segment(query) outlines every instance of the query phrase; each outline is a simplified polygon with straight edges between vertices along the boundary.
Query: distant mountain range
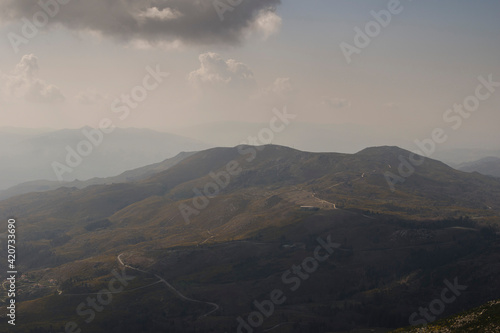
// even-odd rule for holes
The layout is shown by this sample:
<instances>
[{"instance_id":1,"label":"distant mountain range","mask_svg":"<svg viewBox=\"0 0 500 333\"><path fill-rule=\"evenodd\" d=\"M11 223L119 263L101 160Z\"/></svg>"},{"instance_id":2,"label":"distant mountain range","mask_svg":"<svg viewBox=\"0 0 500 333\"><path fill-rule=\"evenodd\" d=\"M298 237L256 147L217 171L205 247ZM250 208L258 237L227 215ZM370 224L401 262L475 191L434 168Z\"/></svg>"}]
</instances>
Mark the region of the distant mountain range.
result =
<instances>
[{"instance_id":1,"label":"distant mountain range","mask_svg":"<svg viewBox=\"0 0 500 333\"><path fill-rule=\"evenodd\" d=\"M206 144L181 136L144 129L126 129L116 128L112 133L99 135L90 128L59 130L27 130L8 128L0 128L0 191L27 181L44 180L59 180L52 163L57 162L60 168L69 168L59 172L63 181L85 180L97 177L105 177L114 176L128 170L159 162L185 151L196 151L208 148ZM72 155L71 160L79 165L73 167L67 163L68 154ZM84 132L91 133L92 140L85 136Z\"/></svg>"},{"instance_id":2,"label":"distant mountain range","mask_svg":"<svg viewBox=\"0 0 500 333\"><path fill-rule=\"evenodd\" d=\"M185 158L191 156L195 152L183 152L174 157L167 159L162 162L149 165L132 170L126 171L117 176L102 178L94 178L84 181L77 180L69 182L42 180L33 181L22 183L2 191L0 191L0 201L15 196L27 193L36 192L44 192L57 189L62 187L83 189L84 188L93 185L99 185L130 182L145 179L159 172L164 171L180 162Z\"/></svg>"},{"instance_id":3,"label":"distant mountain range","mask_svg":"<svg viewBox=\"0 0 500 333\"><path fill-rule=\"evenodd\" d=\"M437 150L431 157L439 160L455 168L463 164L476 161L488 157L496 157L500 158L500 150L482 149L449 149Z\"/></svg>"},{"instance_id":4,"label":"distant mountain range","mask_svg":"<svg viewBox=\"0 0 500 333\"><path fill-rule=\"evenodd\" d=\"M479 160L471 162L461 164L456 167L459 170L467 172L477 172L482 174L496 177L500 177L500 158L496 157L486 157Z\"/></svg>"}]
</instances>

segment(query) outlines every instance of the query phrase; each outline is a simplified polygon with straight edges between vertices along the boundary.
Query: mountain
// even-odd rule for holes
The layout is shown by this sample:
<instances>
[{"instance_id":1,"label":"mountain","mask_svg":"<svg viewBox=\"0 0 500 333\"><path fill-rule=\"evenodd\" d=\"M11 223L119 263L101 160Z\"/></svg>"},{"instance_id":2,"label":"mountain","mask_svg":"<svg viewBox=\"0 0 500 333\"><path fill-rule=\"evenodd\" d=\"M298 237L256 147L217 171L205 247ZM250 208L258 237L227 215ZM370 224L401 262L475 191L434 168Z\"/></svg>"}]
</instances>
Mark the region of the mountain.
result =
<instances>
[{"instance_id":1,"label":"mountain","mask_svg":"<svg viewBox=\"0 0 500 333\"><path fill-rule=\"evenodd\" d=\"M176 135L144 129L126 128L115 128L109 135L91 128L86 127L81 129L69 129L46 132L13 130L4 128L0 132L0 159L0 189L5 189L24 182L38 180L62 180L66 181L85 180L97 177L107 177L114 176L126 171L147 165L153 164L174 156L183 151L196 151L209 147L198 141Z\"/></svg>"},{"instance_id":2,"label":"mountain","mask_svg":"<svg viewBox=\"0 0 500 333\"><path fill-rule=\"evenodd\" d=\"M105 195L106 200L124 205L129 202L140 203L133 200L139 192L146 198L161 194L171 202L191 201L195 195L193 189L197 188L204 193L206 184L217 183L213 176L225 171L228 163L236 163L242 171L232 178L220 193L235 193L250 188L267 189L266 193L293 198L305 191L344 208L362 208L366 210L375 210L381 213L399 214L403 217L457 217L465 215L474 215L495 218L500 207L500 181L484 176L457 171L438 161L427 159L403 182L395 185L395 192L391 190L386 178L387 171L397 176L400 157L409 156L409 152L396 147L369 148L354 154L322 153L308 153L280 146L266 146L255 148L248 146L241 146L234 148L215 148L196 153L170 168L141 181L120 184L92 186L79 191L70 188L42 194L34 193L4 201L0 207L11 207L10 202L25 202L24 213L34 212L39 206L38 201L50 202L52 197L58 198L62 193L73 192L72 196L47 207L47 218L67 214L68 208L63 209L64 214L56 210L59 205L74 205L75 201L84 200L90 206L100 207L104 201L94 199ZM92 213L96 218L107 217L94 208ZM124 195L122 188L130 188L133 198ZM164 201L156 201L154 206L160 209L165 205ZM105 213L113 212L110 205ZM72 213L74 218L80 208ZM13 211L6 215L22 213ZM221 196L216 196L214 202Z\"/></svg>"},{"instance_id":3,"label":"mountain","mask_svg":"<svg viewBox=\"0 0 500 333\"><path fill-rule=\"evenodd\" d=\"M148 178L154 174L159 172L164 171L180 162L185 158L191 156L195 152L181 152L177 156L165 160L165 161L149 165L132 170L126 171L117 176L104 178L94 178L84 181L77 180L69 182L65 182L42 180L28 182L17 185L2 191L0 191L0 201L19 195L32 192L44 192L57 189L63 187L71 188L72 187L80 189L93 185L109 184L116 183L122 183L140 180Z\"/></svg>"},{"instance_id":4,"label":"mountain","mask_svg":"<svg viewBox=\"0 0 500 333\"><path fill-rule=\"evenodd\" d=\"M466 172L478 172L482 174L496 177L500 177L500 158L496 157L486 157L479 160L471 162L461 164L456 167L459 170Z\"/></svg>"},{"instance_id":5,"label":"mountain","mask_svg":"<svg viewBox=\"0 0 500 333\"><path fill-rule=\"evenodd\" d=\"M388 146L367 148L355 154L311 153L273 145L257 147L243 145L232 148L214 148L194 153L167 169L130 182L94 185L81 189L65 187L42 193L30 193L0 201L0 216L15 217L20 241L18 246L20 279L17 308L24 318L12 332L53 332L71 321L90 332L214 332L274 330L285 332L330 332L379 327L383 331L408 325L411 314L440 294L447 281L457 281L468 289L442 312L443 316L466 310L500 296L500 241L497 227L500 220L500 179L457 171L439 161L425 159L392 188L386 179L389 172L402 178L402 161L416 159L407 150ZM122 287L100 311L94 311L95 320L87 321L80 304L116 282L116 272L130 277ZM47 322L48 313L58 313L58 317ZM6 254L4 240L0 237L2 255ZM6 315L6 307L1 306L0 315ZM5 262L0 262L0 268L6 271Z\"/></svg>"}]
</instances>

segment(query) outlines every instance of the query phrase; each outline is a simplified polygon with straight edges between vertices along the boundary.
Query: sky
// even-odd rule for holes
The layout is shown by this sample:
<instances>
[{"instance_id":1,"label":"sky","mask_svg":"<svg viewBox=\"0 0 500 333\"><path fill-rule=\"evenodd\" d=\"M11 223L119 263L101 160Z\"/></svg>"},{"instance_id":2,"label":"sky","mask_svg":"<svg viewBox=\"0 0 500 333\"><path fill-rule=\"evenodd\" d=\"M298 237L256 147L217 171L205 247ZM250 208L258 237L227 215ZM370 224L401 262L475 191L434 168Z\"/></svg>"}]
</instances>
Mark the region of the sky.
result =
<instances>
[{"instance_id":1,"label":"sky","mask_svg":"<svg viewBox=\"0 0 500 333\"><path fill-rule=\"evenodd\" d=\"M286 109L297 116L297 122L336 126L347 124L386 133L390 136L410 141L429 139L434 128L445 128L456 147L498 148L500 115L500 86L481 102L477 110L462 118L457 129L451 127L459 123L443 120L447 111L475 94L480 77L500 83L500 1L488 0L477 1L453 0L432 1L326 0L305 1L293 0L94 0L42 0L45 10L33 0L0 0L0 126L31 128L46 127L57 129L87 126L97 127L103 118L110 118L117 126L149 128L165 131L184 131L189 137L189 128L223 122L267 123L273 116L273 108ZM122 97L133 93L139 98L128 103ZM150 71L163 73L157 82ZM150 90L144 90L144 80L148 83ZM123 106L129 109L125 117Z\"/></svg>"}]
</instances>

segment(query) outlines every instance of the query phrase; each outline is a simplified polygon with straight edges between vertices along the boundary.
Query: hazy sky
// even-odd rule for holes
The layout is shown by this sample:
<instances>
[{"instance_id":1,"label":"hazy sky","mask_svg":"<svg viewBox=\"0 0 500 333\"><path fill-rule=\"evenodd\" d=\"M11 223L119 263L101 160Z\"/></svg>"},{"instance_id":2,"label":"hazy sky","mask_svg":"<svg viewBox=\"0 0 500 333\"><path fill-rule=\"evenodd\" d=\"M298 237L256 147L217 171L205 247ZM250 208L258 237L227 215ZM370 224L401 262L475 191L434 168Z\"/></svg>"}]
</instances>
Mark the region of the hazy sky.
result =
<instances>
[{"instance_id":1,"label":"hazy sky","mask_svg":"<svg viewBox=\"0 0 500 333\"><path fill-rule=\"evenodd\" d=\"M0 0L0 126L74 128L86 125L97 126L101 118L110 118L119 126L168 130L211 122L232 121L267 122L272 116L272 109L286 107L298 116L297 121L326 124L353 123L399 134L409 140L428 137L435 127L452 128L443 119L443 113L475 92L479 76L487 77L491 74L494 81L500 82L500 0L467 1L463 0L419 1L402 0L386 26L371 32L370 43L353 54L349 64L340 47L343 42L355 46L356 26L365 31L365 24L375 20L370 11L387 10L391 1L324 0L320 1L278 0L218 0L219 14L211 0L60 0L59 8L48 7L53 15L45 23L41 7L31 0ZM457 130L451 132L453 140L466 144L497 146L500 141L500 86ZM148 66L171 74L122 120L113 110L119 106L115 100L142 84ZM34 14L40 28L38 33L28 30L25 18L32 22ZM18 53L12 46L11 40L17 41ZM233 8L227 3L239 4Z\"/></svg>"}]
</instances>

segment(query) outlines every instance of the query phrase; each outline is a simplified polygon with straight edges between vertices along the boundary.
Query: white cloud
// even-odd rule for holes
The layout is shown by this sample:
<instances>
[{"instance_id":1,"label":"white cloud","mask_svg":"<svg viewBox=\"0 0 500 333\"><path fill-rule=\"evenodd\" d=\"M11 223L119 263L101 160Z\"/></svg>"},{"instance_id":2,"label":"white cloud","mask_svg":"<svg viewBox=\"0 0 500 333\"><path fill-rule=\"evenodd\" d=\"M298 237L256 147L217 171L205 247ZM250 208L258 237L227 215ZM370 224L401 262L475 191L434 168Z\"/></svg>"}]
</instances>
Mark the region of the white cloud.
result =
<instances>
[{"instance_id":1,"label":"white cloud","mask_svg":"<svg viewBox=\"0 0 500 333\"><path fill-rule=\"evenodd\" d=\"M43 80L37 77L38 65L38 59L33 53L22 57L21 61L16 66L14 70L9 74L0 74L0 89L7 98L21 98L33 103L55 103L64 101L66 99L58 87Z\"/></svg>"},{"instance_id":2,"label":"white cloud","mask_svg":"<svg viewBox=\"0 0 500 333\"><path fill-rule=\"evenodd\" d=\"M265 39L266 39L275 34L279 32L282 24L282 19L273 11L265 10L261 10L255 21L253 22L252 26L252 30L257 32L259 34Z\"/></svg>"},{"instance_id":3,"label":"white cloud","mask_svg":"<svg viewBox=\"0 0 500 333\"><path fill-rule=\"evenodd\" d=\"M252 70L245 64L232 59L224 60L219 54L210 52L199 55L200 68L190 73L188 77L189 82L196 86L205 86L209 85L222 86L231 86L238 87L252 85L254 84L254 75Z\"/></svg>"},{"instance_id":4,"label":"white cloud","mask_svg":"<svg viewBox=\"0 0 500 333\"><path fill-rule=\"evenodd\" d=\"M17 65L13 73L19 76L26 75L26 76L31 78L35 75L39 68L38 65L38 58L33 54L28 54L30 55L25 55Z\"/></svg>"},{"instance_id":5,"label":"white cloud","mask_svg":"<svg viewBox=\"0 0 500 333\"><path fill-rule=\"evenodd\" d=\"M183 14L176 10L174 10L170 8L165 8L161 10L160 10L156 7L153 7L149 8L145 11L139 13L140 18L161 20L159 21L173 20L179 18L183 16Z\"/></svg>"},{"instance_id":6,"label":"white cloud","mask_svg":"<svg viewBox=\"0 0 500 333\"><path fill-rule=\"evenodd\" d=\"M271 92L281 96L288 96L296 92L292 80L289 78L277 78L272 85L268 90Z\"/></svg>"},{"instance_id":7,"label":"white cloud","mask_svg":"<svg viewBox=\"0 0 500 333\"><path fill-rule=\"evenodd\" d=\"M160 49L166 51L178 50L182 50L185 46L181 40L174 40L170 42L164 41L150 41L142 39L135 39L130 41L127 46L135 49L144 50Z\"/></svg>"},{"instance_id":8,"label":"white cloud","mask_svg":"<svg viewBox=\"0 0 500 333\"><path fill-rule=\"evenodd\" d=\"M29 86L24 96L27 101L38 103L56 103L63 102L65 99L59 88L51 84L48 84L44 81L39 79L35 79Z\"/></svg>"},{"instance_id":9,"label":"white cloud","mask_svg":"<svg viewBox=\"0 0 500 333\"><path fill-rule=\"evenodd\" d=\"M291 98L297 95L298 90L295 87L291 78L285 77L280 78L276 78L274 82L266 88L262 89L252 96L253 99L264 101L265 103L270 104L289 102Z\"/></svg>"}]
</instances>

